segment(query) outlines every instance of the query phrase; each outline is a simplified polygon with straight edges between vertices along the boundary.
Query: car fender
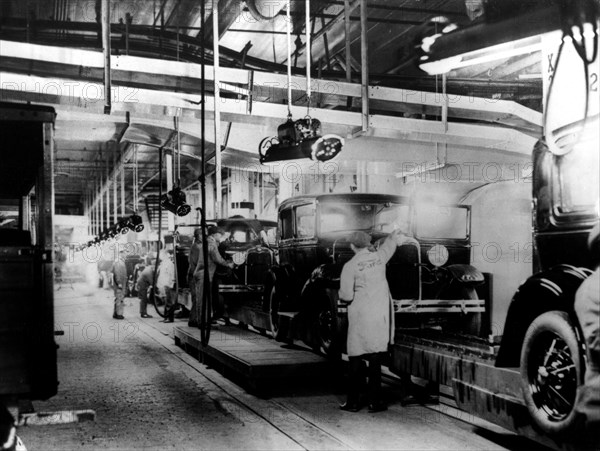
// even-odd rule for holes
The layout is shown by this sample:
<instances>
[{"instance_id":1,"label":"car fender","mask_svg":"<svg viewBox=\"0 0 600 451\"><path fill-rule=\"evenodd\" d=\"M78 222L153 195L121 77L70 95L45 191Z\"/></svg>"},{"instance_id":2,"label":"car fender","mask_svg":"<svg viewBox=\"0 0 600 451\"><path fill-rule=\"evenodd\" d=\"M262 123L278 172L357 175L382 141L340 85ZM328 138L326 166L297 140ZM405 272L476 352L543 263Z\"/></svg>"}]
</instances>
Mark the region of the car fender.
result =
<instances>
[{"instance_id":1,"label":"car fender","mask_svg":"<svg viewBox=\"0 0 600 451\"><path fill-rule=\"evenodd\" d=\"M310 276L303 285L300 296L302 305L311 309L317 305L317 302L325 297L332 299L331 293L335 292L336 294L339 289L339 272L335 264L322 264L315 268L312 272ZM335 305L335 298L332 304Z\"/></svg>"},{"instance_id":2,"label":"car fender","mask_svg":"<svg viewBox=\"0 0 600 451\"><path fill-rule=\"evenodd\" d=\"M454 279L459 282L465 284L478 284L484 282L484 277L483 273L473 266L468 264L454 264L446 267Z\"/></svg>"},{"instance_id":3,"label":"car fender","mask_svg":"<svg viewBox=\"0 0 600 451\"><path fill-rule=\"evenodd\" d=\"M496 361L496 367L518 367L520 363L520 357L521 349L526 332L530 324L540 315L548 311L557 310L567 312L575 325L580 329L578 321L574 311L574 302L575 294L580 285L592 273L587 269L562 264L545 271L535 274L529 278L519 287L512 300L507 314L504 329L511 333L504 333Z\"/></svg>"}]
</instances>

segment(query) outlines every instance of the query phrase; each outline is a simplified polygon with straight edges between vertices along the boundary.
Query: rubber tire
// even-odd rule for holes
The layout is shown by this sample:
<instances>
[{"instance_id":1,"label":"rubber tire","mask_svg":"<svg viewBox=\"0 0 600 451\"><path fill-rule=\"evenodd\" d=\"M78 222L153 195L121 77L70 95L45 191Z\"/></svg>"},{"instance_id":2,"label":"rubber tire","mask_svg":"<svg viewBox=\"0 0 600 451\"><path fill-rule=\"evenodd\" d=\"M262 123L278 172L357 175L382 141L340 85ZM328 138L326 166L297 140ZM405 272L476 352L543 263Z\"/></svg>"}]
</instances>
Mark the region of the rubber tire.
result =
<instances>
[{"instance_id":1,"label":"rubber tire","mask_svg":"<svg viewBox=\"0 0 600 451\"><path fill-rule=\"evenodd\" d=\"M280 304L280 300L277 293L276 284L274 283L269 291L268 308L270 323L270 330L274 338L278 341L281 330L280 331L279 317L278 313Z\"/></svg>"},{"instance_id":2,"label":"rubber tire","mask_svg":"<svg viewBox=\"0 0 600 451\"><path fill-rule=\"evenodd\" d=\"M537 338L542 332L552 332L559 336L566 344L570 351L572 360L575 366L578 387L583 383L584 367L584 362L575 327L566 312L560 311L548 311L537 317L531 324L526 333L522 347L520 363L521 383L524 400L535 426L549 435L564 437L571 435L578 430L579 418L575 408L573 408L566 418L560 421L552 421L544 411L536 406L530 384L528 373L530 354ZM575 398L572 403L575 405Z\"/></svg>"},{"instance_id":3,"label":"rubber tire","mask_svg":"<svg viewBox=\"0 0 600 451\"><path fill-rule=\"evenodd\" d=\"M470 335L478 337L482 337L483 321L483 313L470 313L467 317L463 323L464 329L463 327L464 332ZM461 291L462 295L462 299L469 300L479 300L479 297L474 287L467 286L463 286Z\"/></svg>"},{"instance_id":4,"label":"rubber tire","mask_svg":"<svg viewBox=\"0 0 600 451\"><path fill-rule=\"evenodd\" d=\"M314 328L316 340L316 347L313 349L329 357L334 357L337 355L336 348L337 331L336 322L336 313L332 307L332 303L327 296L319 301L318 308L315 317ZM325 312L330 314L332 326L330 339L328 340L322 336L319 321L320 315Z\"/></svg>"},{"instance_id":5,"label":"rubber tire","mask_svg":"<svg viewBox=\"0 0 600 451\"><path fill-rule=\"evenodd\" d=\"M483 327L482 323L483 313L471 313L467 314L459 313L453 314L449 318L445 326L443 326L445 330L455 334L466 335L481 337ZM478 300L479 298L475 288L471 286L461 285L454 286L447 292L441 294L441 299L462 300Z\"/></svg>"}]
</instances>

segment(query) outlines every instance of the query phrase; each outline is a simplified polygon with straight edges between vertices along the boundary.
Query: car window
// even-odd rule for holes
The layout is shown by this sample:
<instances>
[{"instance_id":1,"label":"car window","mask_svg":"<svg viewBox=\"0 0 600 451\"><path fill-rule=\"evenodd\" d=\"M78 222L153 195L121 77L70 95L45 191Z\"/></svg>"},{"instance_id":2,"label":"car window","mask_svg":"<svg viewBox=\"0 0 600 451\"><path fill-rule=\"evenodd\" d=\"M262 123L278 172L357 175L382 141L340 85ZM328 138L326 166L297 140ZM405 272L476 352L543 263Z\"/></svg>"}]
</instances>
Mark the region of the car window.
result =
<instances>
[{"instance_id":1,"label":"car window","mask_svg":"<svg viewBox=\"0 0 600 451\"><path fill-rule=\"evenodd\" d=\"M320 233L328 233L359 230L385 232L389 233L397 228L408 229L409 207L406 205L401 205L392 203L370 204L354 204L346 203L332 204L322 204L320 215Z\"/></svg>"},{"instance_id":2,"label":"car window","mask_svg":"<svg viewBox=\"0 0 600 451\"><path fill-rule=\"evenodd\" d=\"M277 232L277 228L275 227L264 227L267 236L267 240L270 245L276 245L277 243L277 238L276 234Z\"/></svg>"},{"instance_id":3,"label":"car window","mask_svg":"<svg viewBox=\"0 0 600 451\"><path fill-rule=\"evenodd\" d=\"M281 232L281 239L289 239L293 238L292 210L291 209L287 209L280 212L280 218L279 220L280 224L279 224Z\"/></svg>"},{"instance_id":4,"label":"car window","mask_svg":"<svg viewBox=\"0 0 600 451\"><path fill-rule=\"evenodd\" d=\"M377 208L374 219L373 230L385 233L390 233L397 229L401 229L404 233L410 233L410 209L408 205L389 204L385 204Z\"/></svg>"},{"instance_id":5,"label":"car window","mask_svg":"<svg viewBox=\"0 0 600 451\"><path fill-rule=\"evenodd\" d=\"M315 209L314 205L310 204L308 205L298 206L296 209L296 225L297 237L300 238L313 237L315 234Z\"/></svg>"},{"instance_id":6,"label":"car window","mask_svg":"<svg viewBox=\"0 0 600 451\"><path fill-rule=\"evenodd\" d=\"M468 238L469 228L469 211L466 207L446 206L419 206L417 210L416 232L418 237L422 238L439 239L464 239Z\"/></svg>"},{"instance_id":7,"label":"car window","mask_svg":"<svg viewBox=\"0 0 600 451\"><path fill-rule=\"evenodd\" d=\"M553 196L553 202L555 209L559 215L584 214L598 211L599 185L599 152L595 149L578 148L562 156L556 156L556 166L554 171Z\"/></svg>"}]
</instances>

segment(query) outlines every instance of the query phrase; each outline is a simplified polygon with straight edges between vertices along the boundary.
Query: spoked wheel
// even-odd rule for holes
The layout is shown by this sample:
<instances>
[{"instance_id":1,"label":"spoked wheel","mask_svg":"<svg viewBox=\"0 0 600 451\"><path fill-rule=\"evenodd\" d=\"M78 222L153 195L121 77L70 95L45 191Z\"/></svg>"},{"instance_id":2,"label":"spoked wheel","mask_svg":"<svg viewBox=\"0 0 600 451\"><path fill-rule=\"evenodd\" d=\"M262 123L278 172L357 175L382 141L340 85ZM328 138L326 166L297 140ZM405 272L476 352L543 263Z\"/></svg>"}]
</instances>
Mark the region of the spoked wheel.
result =
<instances>
[{"instance_id":1,"label":"spoked wheel","mask_svg":"<svg viewBox=\"0 0 600 451\"><path fill-rule=\"evenodd\" d=\"M315 325L318 351L326 355L332 355L334 350L334 343L336 332L335 317L328 299L324 299L319 303L319 307L317 312Z\"/></svg>"},{"instance_id":2,"label":"spoked wheel","mask_svg":"<svg viewBox=\"0 0 600 451\"><path fill-rule=\"evenodd\" d=\"M157 313L160 317L165 318L167 311L167 301L166 297L159 296L154 289L150 288L148 294L148 300L153 303L154 306Z\"/></svg>"},{"instance_id":3,"label":"spoked wheel","mask_svg":"<svg viewBox=\"0 0 600 451\"><path fill-rule=\"evenodd\" d=\"M521 371L524 399L535 424L545 432L554 435L572 432L576 426L576 413L574 408L577 389L582 380L583 370L581 353L575 330L567 313L559 311L550 311L539 316L530 326L526 334L521 355Z\"/></svg>"}]
</instances>

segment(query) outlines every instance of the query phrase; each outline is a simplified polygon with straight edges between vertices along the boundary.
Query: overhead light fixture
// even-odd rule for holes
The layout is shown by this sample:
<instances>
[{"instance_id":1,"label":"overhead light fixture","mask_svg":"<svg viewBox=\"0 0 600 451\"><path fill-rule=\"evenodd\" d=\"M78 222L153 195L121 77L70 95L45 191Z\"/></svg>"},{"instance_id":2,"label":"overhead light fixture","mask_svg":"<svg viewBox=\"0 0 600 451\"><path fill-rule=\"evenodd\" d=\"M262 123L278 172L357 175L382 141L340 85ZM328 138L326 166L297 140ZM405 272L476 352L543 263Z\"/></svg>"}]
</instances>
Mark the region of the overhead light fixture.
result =
<instances>
[{"instance_id":1,"label":"overhead light fixture","mask_svg":"<svg viewBox=\"0 0 600 451\"><path fill-rule=\"evenodd\" d=\"M186 196L184 192L178 187L174 187L171 191L161 197L161 207L179 216L185 216L191 212L191 208L186 202Z\"/></svg>"},{"instance_id":2,"label":"overhead light fixture","mask_svg":"<svg viewBox=\"0 0 600 451\"><path fill-rule=\"evenodd\" d=\"M117 232L123 234L123 235L127 234L130 230L129 225L129 219L126 218L121 220L116 224L115 228Z\"/></svg>"},{"instance_id":3,"label":"overhead light fixture","mask_svg":"<svg viewBox=\"0 0 600 451\"><path fill-rule=\"evenodd\" d=\"M540 51L542 47L540 35L560 29L564 20L564 11L554 2L532 2L523 8L514 8L512 1L508 9L503 2L486 2L484 15L485 19L466 27L460 28L446 20L430 21L422 26L420 35L416 37L415 44L420 69L431 75L439 75L453 70ZM591 5L595 0L582 0L579 5Z\"/></svg>"},{"instance_id":4,"label":"overhead light fixture","mask_svg":"<svg viewBox=\"0 0 600 451\"><path fill-rule=\"evenodd\" d=\"M332 159L340 153L344 144L344 139L339 136L330 134L321 137L321 123L318 119L314 119L310 116L311 100L311 60L307 57L306 63L306 86L307 114L305 118L294 121L292 119L292 70L291 63L292 59L291 42L292 25L291 14L291 1L287 0L286 11L287 19L286 23L287 47L287 77L288 85L287 90L288 112L287 121L278 126L277 137L269 137L262 140L259 145L259 160L263 165L275 162L302 159L309 159L323 162ZM311 55L310 14L310 0L305 0L306 55Z\"/></svg>"},{"instance_id":5,"label":"overhead light fixture","mask_svg":"<svg viewBox=\"0 0 600 451\"><path fill-rule=\"evenodd\" d=\"M129 218L128 225L129 229L130 229L138 233L144 230L143 220L142 220L141 216L138 215L134 213Z\"/></svg>"},{"instance_id":6,"label":"overhead light fixture","mask_svg":"<svg viewBox=\"0 0 600 451\"><path fill-rule=\"evenodd\" d=\"M340 153L344 144L344 139L337 135L331 134L321 136L321 122L317 119L313 119L309 117L294 121L289 116L287 121L278 127L278 136L263 139L259 146L259 159L262 164L266 164L274 162L307 158L323 162L330 160Z\"/></svg>"}]
</instances>

